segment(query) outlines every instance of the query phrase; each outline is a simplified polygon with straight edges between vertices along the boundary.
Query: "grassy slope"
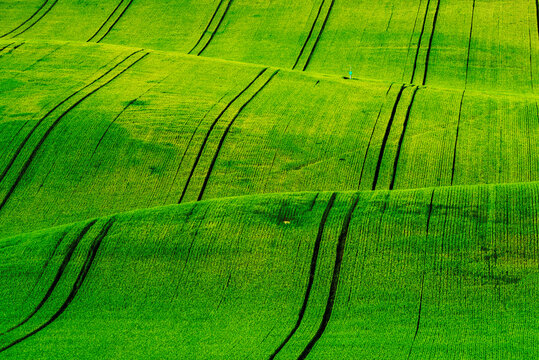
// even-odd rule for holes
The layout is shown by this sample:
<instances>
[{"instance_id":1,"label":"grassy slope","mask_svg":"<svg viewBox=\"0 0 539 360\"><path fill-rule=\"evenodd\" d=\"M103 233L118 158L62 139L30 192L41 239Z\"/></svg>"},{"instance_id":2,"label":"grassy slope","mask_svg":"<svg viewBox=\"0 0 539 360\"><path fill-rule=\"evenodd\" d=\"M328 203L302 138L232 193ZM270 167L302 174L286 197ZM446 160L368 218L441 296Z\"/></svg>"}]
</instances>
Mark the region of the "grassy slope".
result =
<instances>
[{"instance_id":1,"label":"grassy slope","mask_svg":"<svg viewBox=\"0 0 539 360\"><path fill-rule=\"evenodd\" d=\"M256 2L245 0L202 1L170 0L165 3L121 0L75 2L59 0L46 15L19 37L30 39L55 39L84 41L88 40L163 50L170 50L238 61L341 75L346 75L351 65L358 77L462 89L465 85L468 89L523 93L534 93L538 87L537 64L538 53L536 8L533 1L525 0L424 1L412 0L397 2L384 0L375 2L354 0L322 1L317 0ZM2 11L15 18L21 18L21 8L3 4ZM91 36L102 27L97 37Z\"/></svg>"},{"instance_id":2,"label":"grassy slope","mask_svg":"<svg viewBox=\"0 0 539 360\"><path fill-rule=\"evenodd\" d=\"M10 358L305 358L452 358L530 359L538 356L534 340L537 329L538 240L537 199L539 130L537 101L538 3L526 0L414 1L267 1L229 0L107 1L0 1L0 258L0 355ZM343 80L351 65L359 81ZM516 183L511 185L451 187L453 185ZM335 194L300 191L359 191ZM142 210L179 202L183 205Z\"/></svg>"},{"instance_id":3,"label":"grassy slope","mask_svg":"<svg viewBox=\"0 0 539 360\"><path fill-rule=\"evenodd\" d=\"M328 297L336 296L326 329L308 358L360 358L378 354L380 358L403 358L411 351L411 358L444 358L455 350L463 358L532 358L536 350L529 337L538 330L533 320L538 304L528 301L538 295L537 290L537 184L444 188L389 192L338 193L332 203L330 193L311 193L258 196L209 201L120 214L90 224L80 223L1 240L2 263L0 279L17 279L2 288L3 330L17 324L40 302L68 249L76 239L80 241L47 302L25 324L0 337L0 346L5 346L37 329L57 312L72 291L78 273L88 273L73 300L53 324L2 353L4 358L29 358L73 356L79 358L112 357L205 358L268 358L291 332L292 336L275 358L296 358L307 346L323 320ZM307 306L296 332L292 332L309 286ZM350 213L348 233L343 238L343 227ZM340 271L335 279L335 264L340 255ZM54 256L50 255L58 238L62 239ZM88 269L83 262L95 255ZM314 275L312 286L307 285L310 273ZM310 271L314 253L315 267ZM109 345L112 338L118 347Z\"/></svg>"},{"instance_id":4,"label":"grassy slope","mask_svg":"<svg viewBox=\"0 0 539 360\"><path fill-rule=\"evenodd\" d=\"M87 44L28 42L11 52L7 51L0 58L3 70L1 88L7 90L0 100L2 116L0 127L3 141L0 219L2 235L61 224L133 209L211 198L275 192L407 188L469 184L539 181L539 169L533 155L539 151L536 98L469 93L423 88L419 89L380 82L351 82L334 78L267 69L258 66L202 59L156 52L148 54L136 49ZM489 141L479 141L488 135Z\"/></svg>"}]
</instances>

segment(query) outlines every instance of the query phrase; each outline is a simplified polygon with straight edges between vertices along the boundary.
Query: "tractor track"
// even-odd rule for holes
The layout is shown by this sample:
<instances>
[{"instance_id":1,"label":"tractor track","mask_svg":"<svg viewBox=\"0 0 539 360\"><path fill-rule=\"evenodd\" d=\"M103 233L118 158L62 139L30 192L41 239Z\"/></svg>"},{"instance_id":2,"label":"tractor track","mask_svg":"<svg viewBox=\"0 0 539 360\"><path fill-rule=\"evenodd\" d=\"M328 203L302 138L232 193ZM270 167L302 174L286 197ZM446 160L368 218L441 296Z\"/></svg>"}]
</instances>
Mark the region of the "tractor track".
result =
<instances>
[{"instance_id":1,"label":"tractor track","mask_svg":"<svg viewBox=\"0 0 539 360\"><path fill-rule=\"evenodd\" d=\"M401 87L394 103L389 121L388 122L381 146L378 161L376 167L372 186L372 190L375 190L377 183L385 149L387 142L391 129L392 124L394 120L397 108L403 92L406 87L405 85L401 85Z\"/></svg>"},{"instance_id":2,"label":"tractor track","mask_svg":"<svg viewBox=\"0 0 539 360\"><path fill-rule=\"evenodd\" d=\"M217 31L221 25L229 10L232 4L233 0L228 0L226 6L222 15L219 19L216 25L214 30L210 32L209 38L204 44L200 50L195 52L198 57L204 52L210 43L213 39ZM200 44L209 30L223 4L224 0L220 0L220 1L211 18L202 34L193 48L187 53L191 55Z\"/></svg>"},{"instance_id":3,"label":"tractor track","mask_svg":"<svg viewBox=\"0 0 539 360\"><path fill-rule=\"evenodd\" d=\"M311 37L317 22L322 9L325 2L325 0L322 0L319 7L317 14L309 32L306 39L294 64L292 68L293 69L295 69L299 61L302 56L307 44L309 41Z\"/></svg>"},{"instance_id":4,"label":"tractor track","mask_svg":"<svg viewBox=\"0 0 539 360\"><path fill-rule=\"evenodd\" d=\"M352 205L349 209L344 220L338 240L335 263L333 270L333 274L329 293L325 310L319 327L315 334L298 357L298 360L304 360L309 354L323 334L331 318L336 295L338 289L340 272L345 249L348 232L349 227L353 213L356 208L359 201L359 196L356 195Z\"/></svg>"},{"instance_id":5,"label":"tractor track","mask_svg":"<svg viewBox=\"0 0 539 360\"><path fill-rule=\"evenodd\" d=\"M60 280L67 266L71 259L73 254L78 246L80 242L85 235L96 222L96 220L93 220L86 225L82 230L77 237L69 246L62 262L52 282L44 296L38 305L34 309L26 318L16 325L10 328L0 335L4 335L10 332L23 325L33 317L42 307L50 297ZM57 247L60 246L58 242Z\"/></svg>"},{"instance_id":6,"label":"tractor track","mask_svg":"<svg viewBox=\"0 0 539 360\"><path fill-rule=\"evenodd\" d=\"M88 253L75 282L67 298L57 311L43 324L27 334L15 340L9 344L1 348L0 349L0 353L1 353L18 344L41 331L55 321L60 316L61 316L73 300L83 284L91 268L100 246L103 240L114 223L115 219L113 218L107 221L90 246Z\"/></svg>"},{"instance_id":7,"label":"tractor track","mask_svg":"<svg viewBox=\"0 0 539 360\"><path fill-rule=\"evenodd\" d=\"M391 83L385 95L386 95L386 100L385 98L381 105L370 136L365 153L363 161L359 179L358 184L358 191L360 189L363 174L368 154L377 125L384 105L387 98L387 95L391 89L393 85L393 83Z\"/></svg>"},{"instance_id":8,"label":"tractor track","mask_svg":"<svg viewBox=\"0 0 539 360\"><path fill-rule=\"evenodd\" d=\"M103 84L92 90L74 103L55 120L47 130L34 148L29 157L24 164L15 181L0 204L0 213L3 208L11 196L20 181L28 169L37 153L47 138L64 116L86 99L110 83L128 70L137 63L150 54L147 52ZM34 130L43 122L45 118L62 104L79 92L97 81L103 77L130 57L136 53L140 52L140 49L123 60L99 78L95 80L90 84L86 86L67 98L47 113L36 125L25 139L0 177L0 182L3 181L8 170L13 164L29 137L33 134Z\"/></svg>"},{"instance_id":9,"label":"tractor track","mask_svg":"<svg viewBox=\"0 0 539 360\"><path fill-rule=\"evenodd\" d=\"M255 82L258 79L266 72L268 68L263 68L258 74L249 84L232 99L218 115L214 120L210 127L206 133L205 137L200 147L194 162L178 203L181 203L186 193L193 175L203 152L206 144L210 136L212 131L220 119L224 114L242 94L246 92Z\"/></svg>"},{"instance_id":10,"label":"tractor track","mask_svg":"<svg viewBox=\"0 0 539 360\"><path fill-rule=\"evenodd\" d=\"M423 78L422 85L425 85L427 77L429 61L430 59L430 55L432 47L432 43L436 27L437 19L439 11L440 1L441 0L437 0L437 5L435 11L433 22L432 29L429 39L425 63L424 75Z\"/></svg>"},{"instance_id":11,"label":"tractor track","mask_svg":"<svg viewBox=\"0 0 539 360\"><path fill-rule=\"evenodd\" d=\"M308 66L320 39L328 20L335 1L336 0L332 0L323 22L322 26L315 40L313 47L310 52L305 64L302 70L305 71L307 67Z\"/></svg>"},{"instance_id":12,"label":"tractor track","mask_svg":"<svg viewBox=\"0 0 539 360\"><path fill-rule=\"evenodd\" d=\"M313 249L310 268L308 284L306 289L303 303L298 314L298 318L294 327L268 359L273 360L282 349L289 341L299 328L303 319L307 306L314 281L321 242L327 220L336 198L336 194L334 191L330 197L323 214L320 222L317 235Z\"/></svg>"},{"instance_id":13,"label":"tractor track","mask_svg":"<svg viewBox=\"0 0 539 360\"><path fill-rule=\"evenodd\" d=\"M426 22L428 14L428 12L430 4L430 0L427 0L427 4L420 34L417 44L416 52L413 67L410 83L414 84L414 79L417 66L418 58L423 37Z\"/></svg>"},{"instance_id":14,"label":"tractor track","mask_svg":"<svg viewBox=\"0 0 539 360\"><path fill-rule=\"evenodd\" d=\"M466 61L465 82L464 89L466 89L468 80L469 68L470 53L472 36L474 19L475 9L475 0L473 0L472 5L472 9L471 22L469 35L468 42L467 57Z\"/></svg>"},{"instance_id":15,"label":"tractor track","mask_svg":"<svg viewBox=\"0 0 539 360\"><path fill-rule=\"evenodd\" d=\"M127 1L121 0L113 11L101 26L87 41L88 42L92 41L95 37L97 37L99 33L103 30L106 25L111 19L116 12L120 9L121 5L125 3ZM96 42L98 43L102 41L109 33L112 29L114 27L130 6L132 4L133 0L129 0L129 1L125 7L116 19L106 31L104 35L99 38Z\"/></svg>"},{"instance_id":16,"label":"tractor track","mask_svg":"<svg viewBox=\"0 0 539 360\"><path fill-rule=\"evenodd\" d=\"M39 12L45 8L45 7L49 2L49 0L46 0L38 10L29 18L21 24L18 27L3 35L0 38L3 38L15 32L22 27L27 23L33 19L34 17L39 16L35 21L30 24L25 28L21 31L10 37L12 38L16 37L27 31L39 22L42 18L46 16L56 4L59 0L54 0L50 6L40 15L38 15Z\"/></svg>"},{"instance_id":17,"label":"tractor track","mask_svg":"<svg viewBox=\"0 0 539 360\"><path fill-rule=\"evenodd\" d=\"M217 148L205 178L197 200L198 201L202 200L203 195L217 159L221 149L228 134L232 126L237 118L241 113L246 106L260 93L277 74L280 70L276 70L250 98L242 105L238 111L234 116L227 126L220 140Z\"/></svg>"},{"instance_id":18,"label":"tractor track","mask_svg":"<svg viewBox=\"0 0 539 360\"><path fill-rule=\"evenodd\" d=\"M427 222L426 226L425 243L425 250L423 258L423 268L420 287L420 297L418 310L418 314L415 332L412 341L407 358L409 360L413 350L414 344L420 329L421 317L422 306L424 290L426 257L427 241L429 234L431 217L432 213L434 196L435 194L435 190L433 190L431 196L428 212Z\"/></svg>"},{"instance_id":19,"label":"tractor track","mask_svg":"<svg viewBox=\"0 0 539 360\"><path fill-rule=\"evenodd\" d=\"M459 112L456 131L456 135L455 139L453 156L452 169L451 181L450 185L452 186L453 185L455 172L456 158L458 139L461 119L462 107L465 94L466 90L463 90L463 91L459 107Z\"/></svg>"},{"instance_id":20,"label":"tractor track","mask_svg":"<svg viewBox=\"0 0 539 360\"><path fill-rule=\"evenodd\" d=\"M418 87L415 87L413 91L410 103L408 107L403 125L403 129L400 136L397 149L393 167L393 172L391 180L389 187L389 190L393 190L397 171L397 169L403 142L407 127L411 111L414 101L416 94L419 89Z\"/></svg>"}]
</instances>

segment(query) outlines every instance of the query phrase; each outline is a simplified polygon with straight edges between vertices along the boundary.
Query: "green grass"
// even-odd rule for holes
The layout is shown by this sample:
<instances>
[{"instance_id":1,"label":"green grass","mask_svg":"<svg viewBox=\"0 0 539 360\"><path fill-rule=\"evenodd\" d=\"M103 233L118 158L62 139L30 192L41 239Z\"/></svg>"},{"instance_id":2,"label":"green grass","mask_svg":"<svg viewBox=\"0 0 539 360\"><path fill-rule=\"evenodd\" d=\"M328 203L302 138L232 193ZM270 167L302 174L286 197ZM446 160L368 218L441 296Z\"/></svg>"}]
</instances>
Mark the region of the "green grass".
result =
<instances>
[{"instance_id":1,"label":"green grass","mask_svg":"<svg viewBox=\"0 0 539 360\"><path fill-rule=\"evenodd\" d=\"M537 346L538 291L539 77L539 2L531 0L381 0L377 1L117 0L21 0L0 2L0 280L0 358L19 359L77 358L157 359L531 359L539 357Z\"/></svg>"},{"instance_id":2,"label":"green grass","mask_svg":"<svg viewBox=\"0 0 539 360\"><path fill-rule=\"evenodd\" d=\"M49 299L30 320L1 338L0 346L5 346L45 324L66 300L95 240L103 237L91 267L75 298L57 321L4 353L6 358L46 358L64 355L79 358L130 358L137 357L182 358L268 358L293 328L305 298L308 303L300 325L276 358L296 358L311 340L323 319L330 288L347 213L354 207L343 249L332 315L325 333L311 353L310 358L361 358L376 355L385 358L405 358L412 347L412 358L442 358L452 345L463 359L494 355L500 358L532 358L537 351L528 337L539 330L532 320L538 306L529 300L537 296L537 184L524 185L482 186L384 192L337 193L334 203L329 204L331 193L309 193L243 197L137 211L95 221L80 241ZM3 329L17 325L41 300L68 248L88 224L79 223L2 240L0 245L2 256L1 279L21 279L2 288ZM313 282L307 296L306 292L315 245L318 246ZM419 333L413 341L421 306ZM53 246L62 237L58 250L51 256ZM326 222L321 222L327 207ZM20 297L28 299L21 306ZM103 233L106 223L112 226ZM111 343L122 344L121 350Z\"/></svg>"}]
</instances>

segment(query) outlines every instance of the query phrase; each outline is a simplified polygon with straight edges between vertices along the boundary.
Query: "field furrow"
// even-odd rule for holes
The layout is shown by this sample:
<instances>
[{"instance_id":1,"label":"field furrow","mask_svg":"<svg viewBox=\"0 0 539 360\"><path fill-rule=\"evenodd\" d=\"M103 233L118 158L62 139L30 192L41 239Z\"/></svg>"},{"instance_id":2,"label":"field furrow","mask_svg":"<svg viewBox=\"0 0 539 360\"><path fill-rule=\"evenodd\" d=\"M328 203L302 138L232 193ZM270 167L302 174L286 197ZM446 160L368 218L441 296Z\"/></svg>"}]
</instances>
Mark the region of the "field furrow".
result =
<instances>
[{"instance_id":1,"label":"field furrow","mask_svg":"<svg viewBox=\"0 0 539 360\"><path fill-rule=\"evenodd\" d=\"M0 39L5 38L7 39L12 38L19 36L27 31L34 26L44 17L45 17L56 4L59 0L46 0L29 18L16 27L10 31L0 36Z\"/></svg>"},{"instance_id":2,"label":"field furrow","mask_svg":"<svg viewBox=\"0 0 539 360\"><path fill-rule=\"evenodd\" d=\"M133 0L121 0L113 11L105 21L99 28L86 42L94 41L98 43L102 41L110 32L127 10L131 4L132 4Z\"/></svg>"}]
</instances>

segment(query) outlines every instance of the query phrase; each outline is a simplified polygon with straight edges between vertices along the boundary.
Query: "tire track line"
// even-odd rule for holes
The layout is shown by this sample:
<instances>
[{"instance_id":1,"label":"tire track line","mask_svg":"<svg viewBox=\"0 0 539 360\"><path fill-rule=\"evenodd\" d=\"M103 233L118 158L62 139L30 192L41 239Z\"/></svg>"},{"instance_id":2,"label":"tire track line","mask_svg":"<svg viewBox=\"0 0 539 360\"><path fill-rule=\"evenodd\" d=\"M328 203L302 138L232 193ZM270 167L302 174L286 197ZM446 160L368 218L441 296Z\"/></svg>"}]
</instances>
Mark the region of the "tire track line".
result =
<instances>
[{"instance_id":1,"label":"tire track line","mask_svg":"<svg viewBox=\"0 0 539 360\"><path fill-rule=\"evenodd\" d=\"M454 146L454 150L452 168L451 184L449 185L453 186L455 171L456 159L457 147L458 139L460 128L461 117L462 109L463 102L466 90L463 90L463 91L459 107L459 112L457 124L455 141Z\"/></svg>"},{"instance_id":2,"label":"tire track line","mask_svg":"<svg viewBox=\"0 0 539 360\"><path fill-rule=\"evenodd\" d=\"M92 41L105 27L107 23L111 20L114 15L121 7L121 6L127 2L127 0L121 0L120 2L109 16L101 26L87 41L88 42ZM96 42L97 43L101 42L109 33L116 24L124 14L130 6L132 4L133 0L129 0L127 4L123 9L116 19L106 31L105 31L104 35L99 38Z\"/></svg>"},{"instance_id":3,"label":"tire track line","mask_svg":"<svg viewBox=\"0 0 539 360\"><path fill-rule=\"evenodd\" d=\"M305 71L307 68L314 53L322 34L324 30L328 20L335 1L336 0L332 0L330 4L319 32L316 38L313 46L305 63L302 70Z\"/></svg>"},{"instance_id":4,"label":"tire track line","mask_svg":"<svg viewBox=\"0 0 539 360\"><path fill-rule=\"evenodd\" d=\"M415 87L412 94L411 100L407 109L402 131L399 140L395 158L393 168L393 172L391 181L389 186L389 190L393 190L397 171L397 169L403 142L407 127L411 111L414 101L416 94L419 89L418 87Z\"/></svg>"},{"instance_id":5,"label":"tire track line","mask_svg":"<svg viewBox=\"0 0 539 360\"><path fill-rule=\"evenodd\" d=\"M427 17L430 4L430 0L427 0L427 5L424 16L421 30L417 45L415 57L414 61L412 74L411 78L410 83L414 83L415 72L416 72L418 58L425 27Z\"/></svg>"},{"instance_id":6,"label":"tire track line","mask_svg":"<svg viewBox=\"0 0 539 360\"><path fill-rule=\"evenodd\" d=\"M432 29L429 40L426 57L425 64L424 74L423 78L422 85L425 85L427 77L428 68L431 50L432 48L432 43L436 27L437 19L439 11L440 1L441 0L437 0L437 5L435 11L433 22Z\"/></svg>"},{"instance_id":7,"label":"tire track line","mask_svg":"<svg viewBox=\"0 0 539 360\"><path fill-rule=\"evenodd\" d=\"M31 319L42 307L47 301L50 297L60 280L67 266L71 259L73 254L80 243L82 239L90 229L98 220L93 220L86 225L82 230L74 241L68 246L67 252L52 282L44 296L38 305L34 309L26 318L16 325L10 328L0 335L4 335L14 330L23 325Z\"/></svg>"},{"instance_id":8,"label":"tire track line","mask_svg":"<svg viewBox=\"0 0 539 360\"><path fill-rule=\"evenodd\" d=\"M293 69L295 69L301 57L302 56L306 46L310 39L314 30L315 26L317 22L322 9L325 2L325 0L322 0L319 7L318 11L313 23L306 39L294 64L292 68Z\"/></svg>"},{"instance_id":9,"label":"tire track line","mask_svg":"<svg viewBox=\"0 0 539 360\"><path fill-rule=\"evenodd\" d=\"M464 89L466 89L468 80L469 69L469 65L470 53L472 36L474 19L475 7L475 0L473 0L472 5L472 9L471 22L469 36L468 43L467 56L466 65L465 80L465 84Z\"/></svg>"},{"instance_id":10,"label":"tire track line","mask_svg":"<svg viewBox=\"0 0 539 360\"><path fill-rule=\"evenodd\" d=\"M139 50L131 54L118 63L113 67L103 74L64 99L45 114L30 131L12 157L10 161L6 167L0 175L0 183L3 181L7 173L13 165L15 161L26 144L35 131L43 122L50 115L61 106L75 96L95 83L100 80L127 60L134 55L143 50Z\"/></svg>"},{"instance_id":11,"label":"tire track line","mask_svg":"<svg viewBox=\"0 0 539 360\"><path fill-rule=\"evenodd\" d=\"M356 194L355 198L344 220L338 240L336 257L331 284L325 311L322 317L322 320L316 333L306 346L298 358L298 360L304 360L309 354L323 334L331 318L336 295L338 289L340 272L345 249L348 232L349 227L353 213L357 206L359 199L359 195Z\"/></svg>"},{"instance_id":12,"label":"tire track line","mask_svg":"<svg viewBox=\"0 0 539 360\"><path fill-rule=\"evenodd\" d=\"M41 147L50 134L63 118L66 115L73 109L86 99L102 88L104 87L120 76L145 57L150 54L147 52L103 84L92 90L72 105L57 118L45 132L44 134L37 144L24 164L15 181L0 204L0 213L11 196L20 181L25 174ZM33 130L41 123L48 114L52 113L59 105L57 105L54 109L49 112L34 128ZM11 166L20 151L18 151L13 158L13 160L8 167L12 167ZM6 169L0 178L0 183L4 178L7 170ZM125 59L118 63L113 69L117 67L121 63L125 61ZM138 51L127 57L129 57L141 51ZM104 74L108 74L111 70ZM69 100L73 95L68 98ZM20 148L22 149L23 143Z\"/></svg>"},{"instance_id":13,"label":"tire track line","mask_svg":"<svg viewBox=\"0 0 539 360\"><path fill-rule=\"evenodd\" d=\"M277 74L280 70L276 70L250 98L242 105L238 111L234 116L227 126L221 138L209 168L205 178L197 200L198 201L202 200L203 195L215 164L226 137L235 121L240 114L249 103L260 93Z\"/></svg>"},{"instance_id":14,"label":"tire track line","mask_svg":"<svg viewBox=\"0 0 539 360\"><path fill-rule=\"evenodd\" d=\"M190 173L187 180L178 203L181 203L185 195L190 183L192 177L194 173L205 147L210 135L217 123L227 110L233 105L235 101L253 85L255 81L259 78L266 72L268 68L264 68L264 69L260 71L256 77L241 91L232 99L218 115L215 119L206 133L205 137L200 147L196 157Z\"/></svg>"},{"instance_id":15,"label":"tire track line","mask_svg":"<svg viewBox=\"0 0 539 360\"><path fill-rule=\"evenodd\" d=\"M429 234L430 224L432 212L434 195L435 195L435 190L433 190L430 201L427 220L426 228L425 243L425 248L423 260L423 270L421 280L420 289L421 287L420 293L420 297L416 327L414 335L407 358L410 359L417 336L420 329L421 317L422 305L424 289L426 257L427 241Z\"/></svg>"},{"instance_id":16,"label":"tire track line","mask_svg":"<svg viewBox=\"0 0 539 360\"><path fill-rule=\"evenodd\" d=\"M42 18L46 16L56 4L59 0L54 0L50 6L44 10L44 12L33 22L27 26L21 31L15 34L10 36L10 38L13 38L18 36L22 34L27 31L39 22ZM28 22L32 20L35 16L38 16L38 13L45 8L49 1L47 0L32 16L16 28L5 34L0 37L1 38L2 38L14 33Z\"/></svg>"},{"instance_id":17,"label":"tire track line","mask_svg":"<svg viewBox=\"0 0 539 360\"><path fill-rule=\"evenodd\" d=\"M0 36L0 39L5 37L10 34L14 32L23 26L38 14L44 7L49 1L50 0L45 0L39 8L27 19L16 27L10 31Z\"/></svg>"},{"instance_id":18,"label":"tire track line","mask_svg":"<svg viewBox=\"0 0 539 360\"><path fill-rule=\"evenodd\" d=\"M295 325L287 336L267 360L273 360L282 349L289 341L299 328L303 319L307 306L314 281L321 243L324 230L329 214L334 204L336 198L336 194L334 191L330 197L320 221L318 231L313 250L310 269L309 278L302 306L298 314L298 318Z\"/></svg>"},{"instance_id":19,"label":"tire track line","mask_svg":"<svg viewBox=\"0 0 539 360\"><path fill-rule=\"evenodd\" d=\"M220 16L218 21L213 31L209 31L210 27L214 22L219 11L223 7L224 0L221 0L218 5L211 18L204 31L193 48L187 53L192 54L198 46L202 44L202 40L205 38L207 33L210 32L209 38L204 44L200 50L196 52L196 56L200 56L206 49L210 43L213 39L217 31L221 25L229 10L232 4L233 0L228 0L225 8L222 15Z\"/></svg>"},{"instance_id":20,"label":"tire track line","mask_svg":"<svg viewBox=\"0 0 539 360\"><path fill-rule=\"evenodd\" d=\"M39 332L48 326L60 316L61 316L73 300L82 286L91 268L103 239L106 237L115 220L114 218L108 220L90 246L86 259L67 298L57 311L52 316L52 317L43 324L29 333L17 339L4 347L0 348L0 353L16 345Z\"/></svg>"},{"instance_id":21,"label":"tire track line","mask_svg":"<svg viewBox=\"0 0 539 360\"><path fill-rule=\"evenodd\" d=\"M376 167L372 186L372 190L375 190L377 183L385 149L390 132L392 124L394 120L397 108L403 92L406 87L405 85L401 85L401 87L395 101L391 114L382 142Z\"/></svg>"},{"instance_id":22,"label":"tire track line","mask_svg":"<svg viewBox=\"0 0 539 360\"><path fill-rule=\"evenodd\" d=\"M387 99L387 95L390 91L393 85L393 83L392 82L386 93L386 98L382 104L381 105L370 136L366 151L364 157L360 174L358 185L358 190L360 188L366 162L371 143L381 114L383 108L385 104L386 99Z\"/></svg>"}]
</instances>

